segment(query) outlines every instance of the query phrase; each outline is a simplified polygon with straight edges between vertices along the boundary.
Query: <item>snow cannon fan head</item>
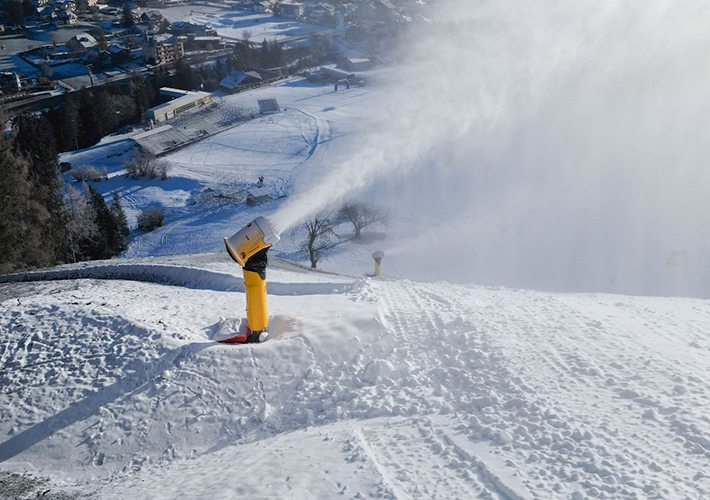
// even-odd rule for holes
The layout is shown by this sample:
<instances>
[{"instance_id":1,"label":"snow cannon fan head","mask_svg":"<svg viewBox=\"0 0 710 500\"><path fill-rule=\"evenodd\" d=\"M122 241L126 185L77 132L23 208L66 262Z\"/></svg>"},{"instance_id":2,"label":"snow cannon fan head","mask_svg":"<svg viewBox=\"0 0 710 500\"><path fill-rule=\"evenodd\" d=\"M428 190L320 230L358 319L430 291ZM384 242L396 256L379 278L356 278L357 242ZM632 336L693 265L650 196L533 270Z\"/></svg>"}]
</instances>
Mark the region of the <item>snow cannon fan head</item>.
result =
<instances>
[{"instance_id":1,"label":"snow cannon fan head","mask_svg":"<svg viewBox=\"0 0 710 500\"><path fill-rule=\"evenodd\" d=\"M232 259L242 267L244 267L249 259L256 253L277 243L280 238L274 227L268 219L264 216L260 216L229 238L224 238L226 248Z\"/></svg>"},{"instance_id":2,"label":"snow cannon fan head","mask_svg":"<svg viewBox=\"0 0 710 500\"><path fill-rule=\"evenodd\" d=\"M373 258L377 264L381 264L381 261L384 256L384 252L380 250L377 251L372 254L372 256Z\"/></svg>"}]
</instances>

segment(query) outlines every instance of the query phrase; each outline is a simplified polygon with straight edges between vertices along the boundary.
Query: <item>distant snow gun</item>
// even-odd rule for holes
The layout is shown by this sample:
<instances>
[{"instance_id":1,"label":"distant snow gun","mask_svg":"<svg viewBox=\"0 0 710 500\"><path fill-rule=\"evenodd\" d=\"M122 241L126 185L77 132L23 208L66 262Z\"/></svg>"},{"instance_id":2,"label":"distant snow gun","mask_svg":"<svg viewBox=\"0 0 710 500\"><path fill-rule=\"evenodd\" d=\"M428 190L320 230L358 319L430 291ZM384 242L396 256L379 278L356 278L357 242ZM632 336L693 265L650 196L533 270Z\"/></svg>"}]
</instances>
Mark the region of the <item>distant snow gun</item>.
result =
<instances>
[{"instance_id":1,"label":"distant snow gun","mask_svg":"<svg viewBox=\"0 0 710 500\"><path fill-rule=\"evenodd\" d=\"M380 269L381 265L382 258L384 257L384 252L380 250L378 250L372 254L372 256L375 261L375 270L374 277L380 277L381 273Z\"/></svg>"},{"instance_id":2,"label":"distant snow gun","mask_svg":"<svg viewBox=\"0 0 710 500\"><path fill-rule=\"evenodd\" d=\"M248 327L237 335L226 339L220 339L221 342L264 342L268 336L268 323L266 289L266 270L268 263L267 253L270 247L281 240L270 221L265 216L260 216L229 238L224 238L226 249L233 260L243 268L243 272L246 295Z\"/></svg>"}]
</instances>

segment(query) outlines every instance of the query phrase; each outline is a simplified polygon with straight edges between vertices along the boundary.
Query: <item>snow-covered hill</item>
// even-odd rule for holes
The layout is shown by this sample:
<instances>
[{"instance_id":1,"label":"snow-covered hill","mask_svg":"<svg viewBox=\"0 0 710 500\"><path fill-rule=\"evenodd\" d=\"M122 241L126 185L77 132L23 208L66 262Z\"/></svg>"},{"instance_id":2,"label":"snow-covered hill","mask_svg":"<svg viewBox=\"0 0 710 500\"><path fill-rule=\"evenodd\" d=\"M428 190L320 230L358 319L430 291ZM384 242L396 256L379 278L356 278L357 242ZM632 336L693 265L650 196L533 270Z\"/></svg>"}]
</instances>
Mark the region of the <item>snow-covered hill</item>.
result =
<instances>
[{"instance_id":1,"label":"snow-covered hill","mask_svg":"<svg viewBox=\"0 0 710 500\"><path fill-rule=\"evenodd\" d=\"M363 279L311 271L276 259L268 272L272 340L260 345L222 345L209 340L220 317L241 317L245 308L238 267L222 253L79 264L22 277L33 281L0 284L1 371L0 460L2 470L51 479L24 491L50 490L49 496L85 494L97 498L412 498L709 498L707 465L710 458L710 391L707 385L710 345L707 334L710 303L703 300L562 294L385 279Z\"/></svg>"}]
</instances>

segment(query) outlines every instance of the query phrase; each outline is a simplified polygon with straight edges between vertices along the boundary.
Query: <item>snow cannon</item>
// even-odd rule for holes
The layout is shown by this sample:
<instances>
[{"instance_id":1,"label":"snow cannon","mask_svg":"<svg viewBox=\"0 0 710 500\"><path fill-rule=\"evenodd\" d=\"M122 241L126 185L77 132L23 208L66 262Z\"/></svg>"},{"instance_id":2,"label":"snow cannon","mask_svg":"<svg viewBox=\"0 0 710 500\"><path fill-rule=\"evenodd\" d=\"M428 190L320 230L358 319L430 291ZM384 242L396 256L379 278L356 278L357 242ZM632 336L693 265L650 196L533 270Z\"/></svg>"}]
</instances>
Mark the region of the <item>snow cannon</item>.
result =
<instances>
[{"instance_id":1,"label":"snow cannon","mask_svg":"<svg viewBox=\"0 0 710 500\"><path fill-rule=\"evenodd\" d=\"M375 271L374 275L375 277L379 277L380 275L380 271L381 261L384 256L384 252L380 250L378 250L372 254L372 256L375 261Z\"/></svg>"},{"instance_id":2,"label":"snow cannon","mask_svg":"<svg viewBox=\"0 0 710 500\"><path fill-rule=\"evenodd\" d=\"M233 260L242 267L246 294L248 327L238 335L224 339L218 339L222 342L264 342L268 336L267 328L268 322L266 292L266 269L268 265L267 253L270 247L279 241L280 237L271 223L265 216L259 216L231 237L224 239L227 251Z\"/></svg>"}]
</instances>

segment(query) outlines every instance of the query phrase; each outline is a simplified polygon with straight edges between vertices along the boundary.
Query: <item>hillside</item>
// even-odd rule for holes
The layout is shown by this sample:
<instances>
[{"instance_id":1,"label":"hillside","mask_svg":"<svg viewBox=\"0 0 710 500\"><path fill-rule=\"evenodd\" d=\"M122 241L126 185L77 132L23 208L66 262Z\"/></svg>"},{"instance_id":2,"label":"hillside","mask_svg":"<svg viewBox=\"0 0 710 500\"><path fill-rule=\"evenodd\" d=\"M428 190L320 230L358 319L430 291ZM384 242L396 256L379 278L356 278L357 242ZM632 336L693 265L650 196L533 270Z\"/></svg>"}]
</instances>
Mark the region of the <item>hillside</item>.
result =
<instances>
[{"instance_id":1,"label":"hillside","mask_svg":"<svg viewBox=\"0 0 710 500\"><path fill-rule=\"evenodd\" d=\"M710 303L699 300L549 293L387 279L375 280L312 272L276 259L269 273L272 340L260 345L220 345L209 340L220 317L241 317L244 306L238 269L224 253L67 266L31 277L40 281L0 284L2 345L2 406L0 456L4 469L51 479L50 493L109 498L233 498L236 494L251 498L451 498L705 498L710 492L705 470L708 458L708 342L703 327L710 314Z\"/></svg>"}]
</instances>

